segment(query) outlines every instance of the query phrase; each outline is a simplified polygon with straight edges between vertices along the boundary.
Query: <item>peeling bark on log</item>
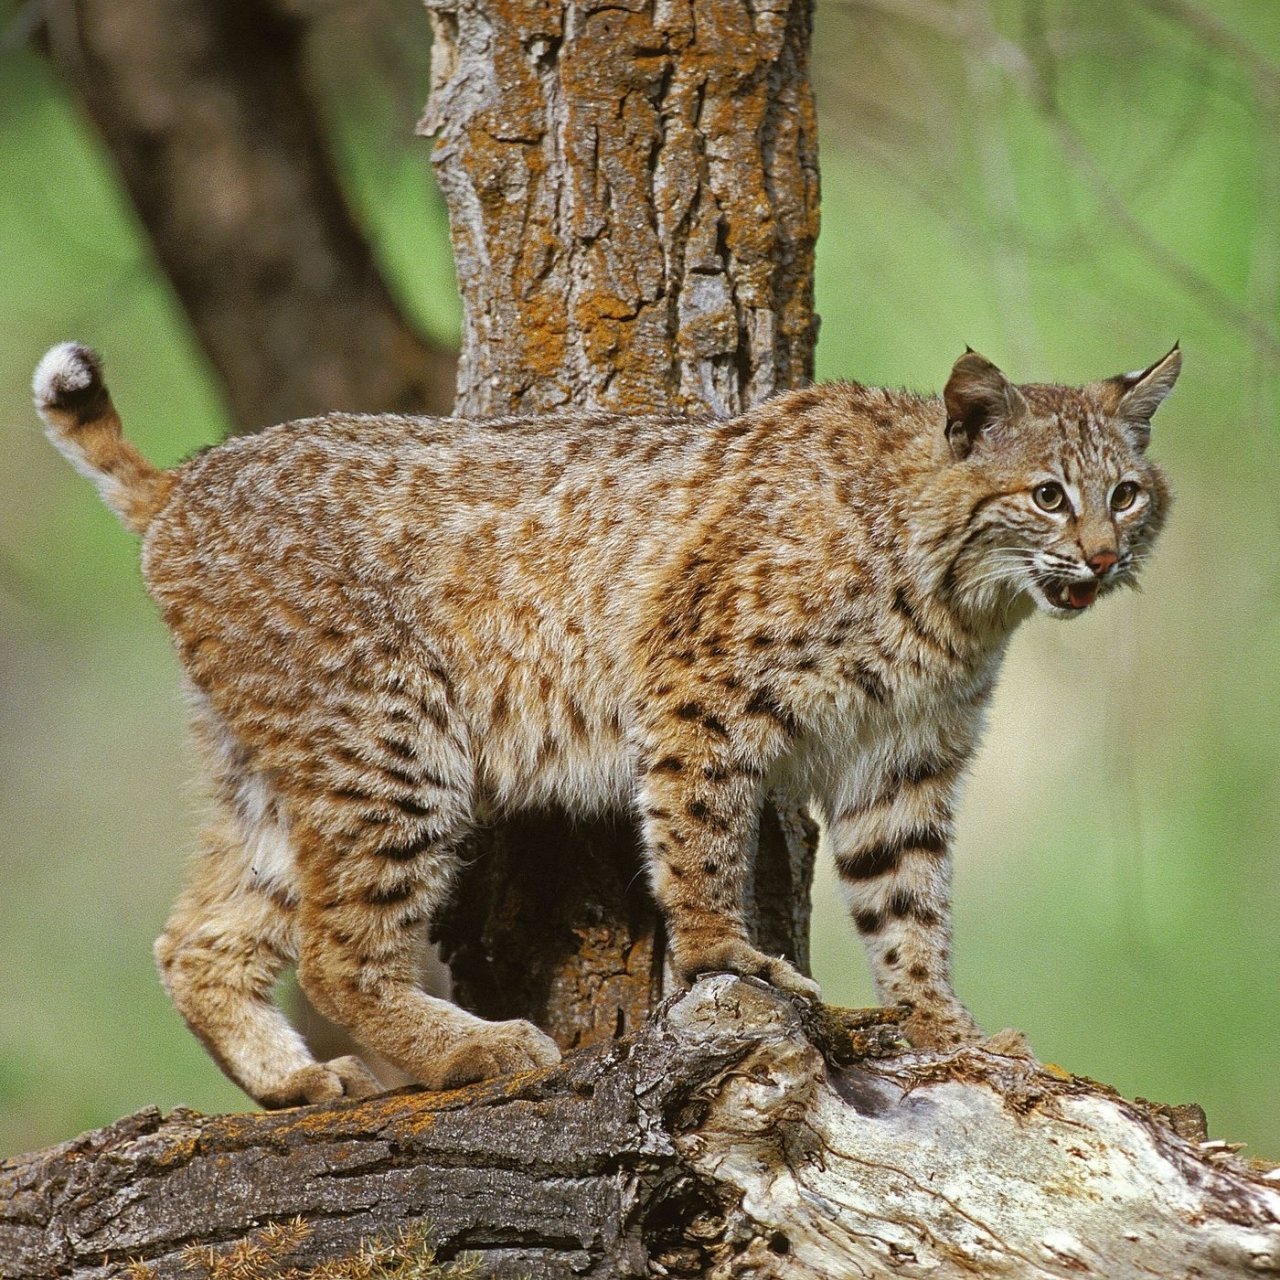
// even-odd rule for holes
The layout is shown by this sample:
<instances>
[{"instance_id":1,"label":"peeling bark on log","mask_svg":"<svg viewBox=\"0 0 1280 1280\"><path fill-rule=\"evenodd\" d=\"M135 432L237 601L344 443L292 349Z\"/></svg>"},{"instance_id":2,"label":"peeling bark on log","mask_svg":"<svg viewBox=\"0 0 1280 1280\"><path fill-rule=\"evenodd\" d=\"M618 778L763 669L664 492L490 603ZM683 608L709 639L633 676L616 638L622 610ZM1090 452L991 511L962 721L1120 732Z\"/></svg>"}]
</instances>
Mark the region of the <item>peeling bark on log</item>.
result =
<instances>
[{"instance_id":1,"label":"peeling bark on log","mask_svg":"<svg viewBox=\"0 0 1280 1280\"><path fill-rule=\"evenodd\" d=\"M434 159L449 210L465 315L456 412L470 416L594 409L732 414L811 377L815 332L811 279L818 218L815 121L808 77L810 0L753 5L744 0L660 0L655 5L557 3L553 0L427 0L434 30L432 96L421 128L436 137ZM461 1003L488 1017L528 1017L570 1048L637 1024L660 995L664 947L653 907L636 884L640 858L630 825L539 820L501 828L477 840L475 864L436 930ZM803 814L767 807L762 825L753 926L758 944L807 968L809 892L816 839Z\"/></svg>"},{"instance_id":2,"label":"peeling bark on log","mask_svg":"<svg viewBox=\"0 0 1280 1280\"><path fill-rule=\"evenodd\" d=\"M1280 1274L1280 1187L1229 1154L1208 1154L1153 1112L1091 1083L977 1047L939 1056L902 1051L890 1014L809 1009L751 981L716 974L701 980L634 1036L581 1052L555 1069L448 1093L405 1092L331 1108L223 1117L145 1111L52 1150L0 1164L0 1273L6 1277L118 1275L131 1257L145 1259L163 1276L181 1275L179 1252L189 1243L237 1241L258 1225L302 1214L313 1230L296 1259L300 1265L342 1255L373 1232L424 1219L433 1225L443 1256L477 1250L494 1276L775 1278L908 1277L1201 1277Z\"/></svg>"},{"instance_id":3,"label":"peeling bark on log","mask_svg":"<svg viewBox=\"0 0 1280 1280\"><path fill-rule=\"evenodd\" d=\"M244 0L76 0L48 8L49 45L55 64L83 101L114 158L156 254L221 380L238 427L249 431L282 420L337 410L448 413L451 407L456 356L413 332L396 306L334 176L315 107L307 90L301 57L302 26L285 5Z\"/></svg>"}]
</instances>

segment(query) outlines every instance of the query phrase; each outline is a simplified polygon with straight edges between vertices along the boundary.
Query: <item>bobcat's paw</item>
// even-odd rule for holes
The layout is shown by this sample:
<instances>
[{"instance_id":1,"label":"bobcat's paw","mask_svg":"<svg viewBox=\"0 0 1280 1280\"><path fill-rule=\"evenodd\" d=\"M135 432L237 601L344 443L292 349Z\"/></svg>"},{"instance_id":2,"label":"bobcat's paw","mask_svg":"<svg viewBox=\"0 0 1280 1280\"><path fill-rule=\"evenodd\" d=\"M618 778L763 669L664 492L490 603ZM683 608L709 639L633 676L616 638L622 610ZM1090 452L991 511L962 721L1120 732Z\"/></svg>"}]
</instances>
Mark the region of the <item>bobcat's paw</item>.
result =
<instances>
[{"instance_id":1,"label":"bobcat's paw","mask_svg":"<svg viewBox=\"0 0 1280 1280\"><path fill-rule=\"evenodd\" d=\"M915 1049L945 1051L981 1042L983 1035L981 1029L964 1008L958 1004L954 1007L915 1009L908 1017L903 1028L906 1038Z\"/></svg>"},{"instance_id":2,"label":"bobcat's paw","mask_svg":"<svg viewBox=\"0 0 1280 1280\"><path fill-rule=\"evenodd\" d=\"M485 1025L457 1043L421 1080L431 1089L448 1089L513 1073L553 1065L561 1060L560 1050L552 1039L524 1019Z\"/></svg>"},{"instance_id":3,"label":"bobcat's paw","mask_svg":"<svg viewBox=\"0 0 1280 1280\"><path fill-rule=\"evenodd\" d=\"M383 1087L358 1057L344 1056L325 1062L316 1062L293 1071L279 1087L257 1099L267 1109L332 1102L345 1098L364 1098L384 1091Z\"/></svg>"},{"instance_id":4,"label":"bobcat's paw","mask_svg":"<svg viewBox=\"0 0 1280 1280\"><path fill-rule=\"evenodd\" d=\"M980 1047L996 1055L1026 1059L1031 1062L1037 1061L1025 1033L1014 1028L1005 1028L980 1041Z\"/></svg>"},{"instance_id":5,"label":"bobcat's paw","mask_svg":"<svg viewBox=\"0 0 1280 1280\"><path fill-rule=\"evenodd\" d=\"M783 991L809 999L820 999L820 988L813 980L804 976L786 959L767 955L740 939L729 938L712 945L696 949L684 947L676 958L677 972L686 984L700 974L708 972L727 972L760 979Z\"/></svg>"}]
</instances>

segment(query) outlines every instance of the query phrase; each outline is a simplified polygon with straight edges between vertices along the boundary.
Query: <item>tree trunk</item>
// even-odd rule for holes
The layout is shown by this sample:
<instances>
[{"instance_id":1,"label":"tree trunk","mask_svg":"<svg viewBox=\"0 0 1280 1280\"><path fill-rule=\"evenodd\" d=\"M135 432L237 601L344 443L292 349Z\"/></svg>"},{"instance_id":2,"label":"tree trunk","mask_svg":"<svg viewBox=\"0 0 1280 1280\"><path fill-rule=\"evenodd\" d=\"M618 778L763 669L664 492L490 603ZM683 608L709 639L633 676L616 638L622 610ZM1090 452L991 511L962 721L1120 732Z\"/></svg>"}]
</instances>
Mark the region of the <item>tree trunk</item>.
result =
<instances>
[{"instance_id":1,"label":"tree trunk","mask_svg":"<svg viewBox=\"0 0 1280 1280\"><path fill-rule=\"evenodd\" d=\"M162 1277L204 1273L183 1268L185 1246L242 1240L253 1227L302 1215L311 1230L289 1257L299 1267L340 1259L366 1238L426 1219L445 1258L475 1250L481 1276L603 1280L648 1276L813 1280L890 1276L931 1280L1180 1277L1207 1279L1280 1274L1280 1187L1217 1145L1182 1137L1160 1116L1088 1082L976 1048L939 1056L898 1051L891 1014L816 1015L761 984L717 974L701 980L633 1037L591 1049L553 1069L444 1094L409 1092L323 1109L212 1118L145 1111L54 1150L0 1165L0 1275L110 1277L138 1258Z\"/></svg>"},{"instance_id":2,"label":"tree trunk","mask_svg":"<svg viewBox=\"0 0 1280 1280\"><path fill-rule=\"evenodd\" d=\"M817 230L816 137L808 76L809 0L753 7L744 0L684 0L594 8L563 4L428 0L434 28L433 91L421 131L436 135L436 171L449 208L465 317L456 412L470 416L595 409L732 415L811 377L816 323L812 303L813 253ZM614 1035L647 1015L662 991L662 940L630 823L539 818L506 825L479 839L475 867L436 929L461 1003L489 1017L529 1017L569 1048ZM769 808L762 824L753 928L760 945L808 967L808 905L815 836L803 815Z\"/></svg>"}]
</instances>

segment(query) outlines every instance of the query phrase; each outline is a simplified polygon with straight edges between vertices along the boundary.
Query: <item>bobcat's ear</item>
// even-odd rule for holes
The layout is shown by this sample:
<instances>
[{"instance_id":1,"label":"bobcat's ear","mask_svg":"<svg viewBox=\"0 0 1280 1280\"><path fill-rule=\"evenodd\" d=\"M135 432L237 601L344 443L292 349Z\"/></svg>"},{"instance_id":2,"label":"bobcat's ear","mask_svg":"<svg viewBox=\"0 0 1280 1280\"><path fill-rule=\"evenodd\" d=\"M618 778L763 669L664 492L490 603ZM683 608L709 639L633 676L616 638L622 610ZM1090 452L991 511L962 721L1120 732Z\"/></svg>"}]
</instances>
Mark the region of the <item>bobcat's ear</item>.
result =
<instances>
[{"instance_id":1,"label":"bobcat's ear","mask_svg":"<svg viewBox=\"0 0 1280 1280\"><path fill-rule=\"evenodd\" d=\"M1172 390L1181 370L1180 345L1176 343L1168 354L1146 369L1119 375L1093 385L1090 389L1109 412L1132 427L1139 447L1144 448L1150 439L1150 418Z\"/></svg>"},{"instance_id":2,"label":"bobcat's ear","mask_svg":"<svg viewBox=\"0 0 1280 1280\"><path fill-rule=\"evenodd\" d=\"M968 457L981 436L993 427L1014 422L1026 413L1027 405L1020 392L993 363L970 348L955 363L943 394L947 417L946 432L953 456L958 460Z\"/></svg>"}]
</instances>

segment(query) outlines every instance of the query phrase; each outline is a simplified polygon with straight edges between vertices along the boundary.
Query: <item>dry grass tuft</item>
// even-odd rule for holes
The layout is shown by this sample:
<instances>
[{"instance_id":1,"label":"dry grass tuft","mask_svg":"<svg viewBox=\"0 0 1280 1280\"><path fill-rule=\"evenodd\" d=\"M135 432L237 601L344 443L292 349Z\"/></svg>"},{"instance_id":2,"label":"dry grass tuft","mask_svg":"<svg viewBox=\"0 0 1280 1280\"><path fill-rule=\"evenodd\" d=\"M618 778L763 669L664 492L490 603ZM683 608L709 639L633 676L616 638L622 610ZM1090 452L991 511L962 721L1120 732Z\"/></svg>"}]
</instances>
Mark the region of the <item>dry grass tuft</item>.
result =
<instances>
[{"instance_id":1,"label":"dry grass tuft","mask_svg":"<svg viewBox=\"0 0 1280 1280\"><path fill-rule=\"evenodd\" d=\"M445 1263L438 1260L430 1227L420 1223L401 1227L395 1235L362 1242L355 1254L309 1266L295 1266L289 1262L311 1235L311 1229L299 1216L289 1221L271 1224L227 1247L193 1246L182 1253L183 1272L205 1280L483 1280L478 1256L465 1254ZM123 1272L129 1280L159 1280L157 1272L146 1262L134 1261Z\"/></svg>"}]
</instances>

